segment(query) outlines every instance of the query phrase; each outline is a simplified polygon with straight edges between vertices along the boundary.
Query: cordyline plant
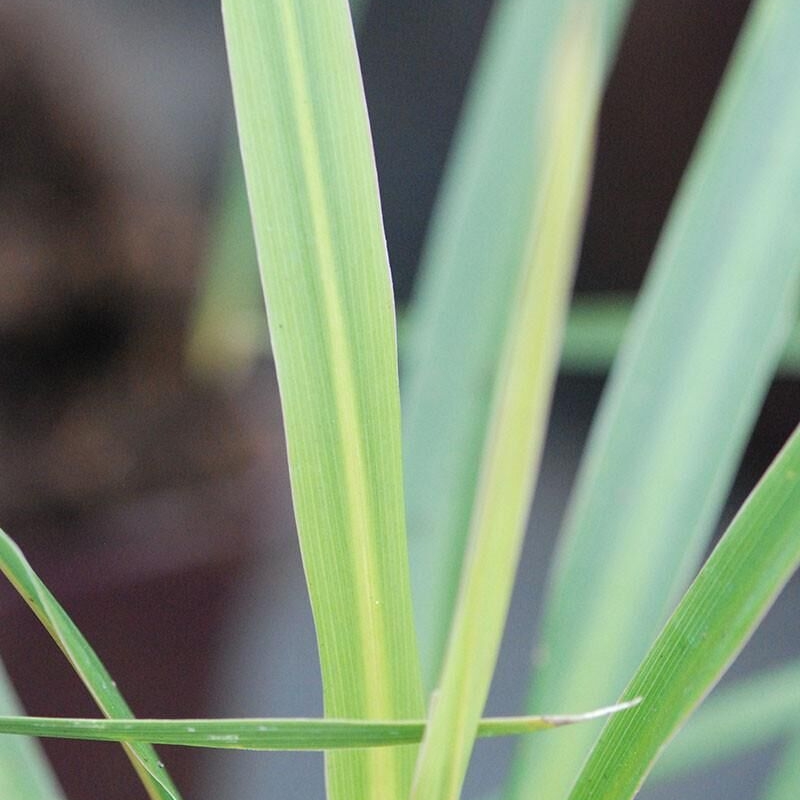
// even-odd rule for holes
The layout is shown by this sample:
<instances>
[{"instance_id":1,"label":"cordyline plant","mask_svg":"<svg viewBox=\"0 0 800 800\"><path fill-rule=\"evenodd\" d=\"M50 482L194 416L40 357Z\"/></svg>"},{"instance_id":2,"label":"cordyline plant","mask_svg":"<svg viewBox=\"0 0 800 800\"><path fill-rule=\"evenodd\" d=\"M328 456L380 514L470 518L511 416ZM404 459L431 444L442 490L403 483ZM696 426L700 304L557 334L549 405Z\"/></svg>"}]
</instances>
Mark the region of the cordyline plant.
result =
<instances>
[{"instance_id":1,"label":"cordyline plant","mask_svg":"<svg viewBox=\"0 0 800 800\"><path fill-rule=\"evenodd\" d=\"M222 0L243 163L282 402L296 521L317 633L325 702L325 720L136 720L84 638L9 538L0 538L1 567L53 636L91 691L107 721L20 717L9 687L2 684L0 732L122 741L151 798L180 797L152 748L153 743L233 748L326 750L326 795L332 800L440 800L458 797L476 737L517 734L581 721L557 736L523 737L501 797L511 800L623 800L634 796L667 744L722 676L800 562L800 433L796 429L697 574L757 411L790 337L800 286L800 5L792 0L757 0L750 13L660 241L617 354L580 470L552 571L526 717L481 719L495 664L538 469L562 346L589 182L599 101L629 4L626 0L501 0L494 11L425 249L404 352L404 435L402 439L394 310L371 142L347 0ZM794 797L798 779L800 668L792 664L719 693L689 726L653 777L675 773L789 732L797 741L765 790L765 800ZM61 793L29 739L0 738L0 796L57 800ZM541 710L584 714L531 717ZM601 731L592 718L614 712Z\"/></svg>"}]
</instances>

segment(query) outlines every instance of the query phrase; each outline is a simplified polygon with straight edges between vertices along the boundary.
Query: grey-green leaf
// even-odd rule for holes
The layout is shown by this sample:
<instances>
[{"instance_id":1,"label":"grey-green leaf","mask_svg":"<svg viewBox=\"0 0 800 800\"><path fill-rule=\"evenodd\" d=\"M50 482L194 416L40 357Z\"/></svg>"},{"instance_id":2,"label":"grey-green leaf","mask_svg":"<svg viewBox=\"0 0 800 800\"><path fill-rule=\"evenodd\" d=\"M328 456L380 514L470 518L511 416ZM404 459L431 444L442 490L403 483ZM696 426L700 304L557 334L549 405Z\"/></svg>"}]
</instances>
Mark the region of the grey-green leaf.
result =
<instances>
[{"instance_id":1,"label":"grey-green leaf","mask_svg":"<svg viewBox=\"0 0 800 800\"><path fill-rule=\"evenodd\" d=\"M363 721L328 719L254 719L118 720L0 716L0 733L30 736L102 741L139 742L223 749L239 749L263 751L344 749L393 746L418 743L422 738L426 724L425 720L379 721ZM640 702L636 700L584 713L522 717L488 718L480 721L477 734L481 739L533 733L584 722L628 710Z\"/></svg>"},{"instance_id":2,"label":"grey-green leaf","mask_svg":"<svg viewBox=\"0 0 800 800\"><path fill-rule=\"evenodd\" d=\"M411 800L455 800L459 795L497 658L545 438L581 233L594 149L594 125L601 95L600 41L595 18L585 9L566 19L549 70L542 114L548 129L541 152L541 176L528 229L528 243L519 272L520 281L508 316L470 527L470 539L442 673L415 772Z\"/></svg>"},{"instance_id":3,"label":"grey-green leaf","mask_svg":"<svg viewBox=\"0 0 800 800\"><path fill-rule=\"evenodd\" d=\"M643 697L642 703L619 720L611 720L603 731L570 796L570 800L627 800L635 795L661 751L735 658L800 563L800 432L799 426L738 514L678 606L624 692L625 697Z\"/></svg>"},{"instance_id":4,"label":"grey-green leaf","mask_svg":"<svg viewBox=\"0 0 800 800\"><path fill-rule=\"evenodd\" d=\"M604 374L609 370L623 339L627 325L630 321L633 303L626 295L599 293L579 296L573 300L567 327L561 364L562 371L573 374ZM791 331L779 365L780 374L787 377L800 377L800 324L796 323Z\"/></svg>"},{"instance_id":5,"label":"grey-green leaf","mask_svg":"<svg viewBox=\"0 0 800 800\"><path fill-rule=\"evenodd\" d=\"M18 800L63 800L64 796L38 742L3 736L0 740L0 797ZM3 666L0 665L0 714L7 715L23 713Z\"/></svg>"},{"instance_id":6,"label":"grey-green leaf","mask_svg":"<svg viewBox=\"0 0 800 800\"><path fill-rule=\"evenodd\" d=\"M769 776L761 796L761 800L793 800L797 797L800 786L800 733L795 729L794 734L786 745L780 759Z\"/></svg>"},{"instance_id":7,"label":"grey-green leaf","mask_svg":"<svg viewBox=\"0 0 800 800\"><path fill-rule=\"evenodd\" d=\"M774 373L795 318L800 264L800 97L795 88L800 82L800 5L789 0L767 0L754 7L661 238L645 286L614 367L588 445L556 558L537 648L540 654L528 707L588 706L620 692L691 576L715 526L760 404ZM510 797L521 800L536 790L538 800L562 800L597 734L588 727L535 747L523 745L515 765Z\"/></svg>"},{"instance_id":8,"label":"grey-green leaf","mask_svg":"<svg viewBox=\"0 0 800 800\"><path fill-rule=\"evenodd\" d=\"M573 0L500 0L493 11L426 241L409 316L404 347L404 446L410 553L413 566L414 598L425 686L429 690L435 685L450 628L478 476L478 466L488 427L491 391L524 255L535 194L540 178L540 149L547 122L543 114L548 68L566 21L575 10ZM590 0L577 6L595 17L602 44L603 71L608 70L630 0Z\"/></svg>"}]
</instances>

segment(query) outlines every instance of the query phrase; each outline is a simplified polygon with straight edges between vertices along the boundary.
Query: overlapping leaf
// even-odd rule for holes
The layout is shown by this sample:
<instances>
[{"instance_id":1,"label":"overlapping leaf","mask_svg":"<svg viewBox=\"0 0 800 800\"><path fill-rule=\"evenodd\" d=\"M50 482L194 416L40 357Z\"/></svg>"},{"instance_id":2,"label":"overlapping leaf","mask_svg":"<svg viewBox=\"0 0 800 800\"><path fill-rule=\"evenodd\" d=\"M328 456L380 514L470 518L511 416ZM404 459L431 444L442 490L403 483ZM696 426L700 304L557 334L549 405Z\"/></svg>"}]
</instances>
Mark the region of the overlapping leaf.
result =
<instances>
[{"instance_id":1,"label":"overlapping leaf","mask_svg":"<svg viewBox=\"0 0 800 800\"><path fill-rule=\"evenodd\" d=\"M394 722L323 719L261 719L115 720L18 716L2 716L0 720L0 733L30 736L106 741L141 742L222 749L273 750L319 750L393 746L418 743L422 738L426 724L425 720L407 720ZM477 737L487 738L534 733L584 722L627 710L637 704L638 700L580 714L493 718L482 719L478 725Z\"/></svg>"},{"instance_id":2,"label":"overlapping leaf","mask_svg":"<svg viewBox=\"0 0 800 800\"><path fill-rule=\"evenodd\" d=\"M131 719L133 714L105 668L83 636L57 601L35 573L20 550L4 532L0 529L0 568L42 623L67 658L103 713L112 719ZM179 793L152 747L146 744L124 744L126 753L152 800L180 800Z\"/></svg>"},{"instance_id":3,"label":"overlapping leaf","mask_svg":"<svg viewBox=\"0 0 800 800\"><path fill-rule=\"evenodd\" d=\"M794 88L800 79L796 47L800 31L800 5L782 0L759 1L751 15L659 243L648 278L608 383L586 452L556 560L538 646L541 655L528 708L590 705L620 692L697 565L718 518L760 404L775 371L795 318L800 262L800 101ZM509 798L563 799L597 732L588 728L558 736L536 748L523 745L515 766Z\"/></svg>"},{"instance_id":4,"label":"overlapping leaf","mask_svg":"<svg viewBox=\"0 0 800 800\"><path fill-rule=\"evenodd\" d=\"M418 718L423 712L408 576L401 469L399 399L393 302L368 124L349 11L345 0L319 3L314 0L224 0L223 11L240 141L282 403L295 513L320 652L326 715L342 718L381 719ZM329 798L406 798L413 765L414 747L332 754L326 759Z\"/></svg>"},{"instance_id":5,"label":"overlapping leaf","mask_svg":"<svg viewBox=\"0 0 800 800\"><path fill-rule=\"evenodd\" d=\"M634 797L662 749L730 665L800 562L800 427L797 429L741 510L680 603L623 694L642 698L642 703L619 720L609 721L570 795L570 800L627 800Z\"/></svg>"},{"instance_id":6,"label":"overlapping leaf","mask_svg":"<svg viewBox=\"0 0 800 800\"><path fill-rule=\"evenodd\" d=\"M38 743L10 737L2 737L0 741L0 797L18 800L63 800L63 795ZM21 709L3 668L0 665L0 715L21 714Z\"/></svg>"},{"instance_id":7,"label":"overlapping leaf","mask_svg":"<svg viewBox=\"0 0 800 800\"><path fill-rule=\"evenodd\" d=\"M442 674L416 770L411 800L440 800L458 798L497 658L542 451L584 215L594 143L594 119L599 106L601 75L596 21L585 10L567 19L549 73L545 116L548 132L542 152L541 179L528 234L529 238L514 305L509 316L471 524L470 542Z\"/></svg>"},{"instance_id":8,"label":"overlapping leaf","mask_svg":"<svg viewBox=\"0 0 800 800\"><path fill-rule=\"evenodd\" d=\"M546 133L547 72L566 21L575 13L575 3L561 0L500 0L494 8L432 219L409 312L404 349L404 451L412 579L425 687L431 690L437 679L452 618L478 477L478 465L488 429L491 397L504 337L529 239L529 226L540 180L541 137ZM603 72L608 70L630 0L591 0L578 4L582 14L591 14L597 21Z\"/></svg>"}]
</instances>

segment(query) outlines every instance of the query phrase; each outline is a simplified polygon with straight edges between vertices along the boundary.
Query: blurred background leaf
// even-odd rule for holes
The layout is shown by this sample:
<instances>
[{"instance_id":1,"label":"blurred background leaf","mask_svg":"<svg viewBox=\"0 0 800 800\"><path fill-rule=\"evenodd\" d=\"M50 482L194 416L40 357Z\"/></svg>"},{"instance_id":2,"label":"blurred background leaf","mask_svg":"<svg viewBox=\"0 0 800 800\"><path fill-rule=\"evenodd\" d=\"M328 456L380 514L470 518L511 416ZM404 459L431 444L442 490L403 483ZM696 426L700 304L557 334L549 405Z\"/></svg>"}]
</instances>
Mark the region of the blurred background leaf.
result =
<instances>
[{"instance_id":1,"label":"blurred background leaf","mask_svg":"<svg viewBox=\"0 0 800 800\"><path fill-rule=\"evenodd\" d=\"M36 740L13 736L1 736L0 741L0 796L22 800L64 800L64 795L56 780L39 744ZM0 665L0 714L5 715L21 714L22 710L4 671Z\"/></svg>"},{"instance_id":2,"label":"blurred background leaf","mask_svg":"<svg viewBox=\"0 0 800 800\"><path fill-rule=\"evenodd\" d=\"M574 3L567 14L547 72L544 106L540 110L547 133L542 140L540 181L533 199L526 246L503 338L471 520L468 547L444 663L429 714L430 720L416 766L412 798L458 798L474 744L474 737L494 673L545 440L589 188L596 119L602 85L601 50L595 19L586 3Z\"/></svg>"},{"instance_id":3,"label":"blurred background leaf","mask_svg":"<svg viewBox=\"0 0 800 800\"><path fill-rule=\"evenodd\" d=\"M430 690L439 668L452 616L478 473L478 466L488 424L489 406L505 325L518 279L536 185L542 176L539 163L545 121L541 118L547 70L571 5L546 0L500 3L494 8L433 215L408 316L404 352L404 448L410 555L425 685ZM626 1L594 4L604 37L600 61L607 72L627 6Z\"/></svg>"},{"instance_id":4,"label":"blurred background leaf","mask_svg":"<svg viewBox=\"0 0 800 800\"><path fill-rule=\"evenodd\" d=\"M715 763L728 761L796 731L798 711L800 707L800 663L792 662L778 668L766 669L756 674L718 687L693 715L656 763L650 781L668 779Z\"/></svg>"},{"instance_id":5,"label":"blurred background leaf","mask_svg":"<svg viewBox=\"0 0 800 800\"><path fill-rule=\"evenodd\" d=\"M791 222L800 212L800 105L789 87L798 75L791 40L798 20L787 4L766 1L752 13L659 243L648 278L613 369L589 441L554 564L528 709L588 704L617 696L702 556L722 510L744 448L796 316L800 249L800 232ZM534 786L545 800L561 798L568 789L597 732L587 728L575 735L566 734L538 748L522 747L514 770L509 797L526 798Z\"/></svg>"},{"instance_id":6,"label":"blurred background leaf","mask_svg":"<svg viewBox=\"0 0 800 800\"><path fill-rule=\"evenodd\" d=\"M635 796L661 751L734 660L800 563L800 538L796 536L800 520L800 426L793 435L741 509L671 617L623 693L629 697L642 697L642 702L619 723L613 719L605 727L578 778L569 798L628 800Z\"/></svg>"}]
</instances>

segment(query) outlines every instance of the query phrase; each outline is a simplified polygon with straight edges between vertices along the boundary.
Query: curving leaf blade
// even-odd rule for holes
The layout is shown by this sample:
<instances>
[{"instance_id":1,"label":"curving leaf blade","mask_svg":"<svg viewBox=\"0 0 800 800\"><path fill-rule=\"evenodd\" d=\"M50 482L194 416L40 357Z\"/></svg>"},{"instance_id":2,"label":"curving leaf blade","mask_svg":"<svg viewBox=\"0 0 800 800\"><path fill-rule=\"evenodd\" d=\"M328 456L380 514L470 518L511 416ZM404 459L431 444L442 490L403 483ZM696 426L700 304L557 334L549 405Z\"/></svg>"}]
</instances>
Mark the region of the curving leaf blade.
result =
<instances>
[{"instance_id":1,"label":"curving leaf blade","mask_svg":"<svg viewBox=\"0 0 800 800\"><path fill-rule=\"evenodd\" d=\"M5 532L0 529L0 568L39 619L67 658L103 713L113 719L132 719L133 714L102 663L86 640L58 602L38 577L21 551ZM178 791L152 747L145 744L124 744L124 749L152 800L181 800Z\"/></svg>"},{"instance_id":2,"label":"curving leaf blade","mask_svg":"<svg viewBox=\"0 0 800 800\"><path fill-rule=\"evenodd\" d=\"M627 800L635 795L661 751L734 660L799 564L800 560L800 426L749 497L665 626L624 692L622 697L643 697L642 703L628 714L607 724L581 773L569 800Z\"/></svg>"}]
</instances>

